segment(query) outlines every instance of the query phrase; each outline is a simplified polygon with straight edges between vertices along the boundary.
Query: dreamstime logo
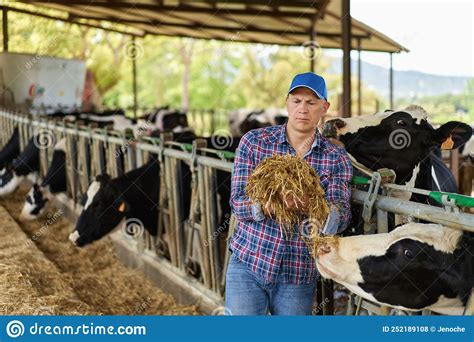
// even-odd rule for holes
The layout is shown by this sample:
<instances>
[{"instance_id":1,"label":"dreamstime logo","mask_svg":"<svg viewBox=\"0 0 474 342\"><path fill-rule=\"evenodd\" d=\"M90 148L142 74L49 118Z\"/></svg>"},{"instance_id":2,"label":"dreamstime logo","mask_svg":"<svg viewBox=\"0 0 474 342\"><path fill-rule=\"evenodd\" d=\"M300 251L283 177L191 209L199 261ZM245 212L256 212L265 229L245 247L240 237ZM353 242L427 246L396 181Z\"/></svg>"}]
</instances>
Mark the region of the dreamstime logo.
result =
<instances>
[{"instance_id":1,"label":"dreamstime logo","mask_svg":"<svg viewBox=\"0 0 474 342\"><path fill-rule=\"evenodd\" d=\"M217 149L223 149L227 148L231 146L233 142L233 138L231 134L228 130L220 129L222 130L218 130L212 135L211 140L212 147L216 148Z\"/></svg>"},{"instance_id":2,"label":"dreamstime logo","mask_svg":"<svg viewBox=\"0 0 474 342\"><path fill-rule=\"evenodd\" d=\"M25 64L26 69L31 69L42 57L42 55L47 54L47 52L54 48L58 45L59 39L60 37L61 39L62 34L57 34L53 39L49 40L47 45L43 47L41 47L39 52L30 60Z\"/></svg>"},{"instance_id":3,"label":"dreamstime logo","mask_svg":"<svg viewBox=\"0 0 474 342\"><path fill-rule=\"evenodd\" d=\"M212 311L212 315L215 316L231 316L232 314L231 310L230 309L226 307L220 306Z\"/></svg>"},{"instance_id":4,"label":"dreamstime logo","mask_svg":"<svg viewBox=\"0 0 474 342\"><path fill-rule=\"evenodd\" d=\"M316 41L310 40L312 41L307 41L302 44L303 49L303 55L306 59L311 60L316 60L320 58L322 53L322 50L320 45Z\"/></svg>"},{"instance_id":5,"label":"dreamstime logo","mask_svg":"<svg viewBox=\"0 0 474 342\"><path fill-rule=\"evenodd\" d=\"M228 229L230 222L230 216L227 212L224 216L226 219L218 228L218 229L214 231L208 240L204 241L204 246L207 247L209 246L210 242L215 240L219 235Z\"/></svg>"},{"instance_id":6,"label":"dreamstime logo","mask_svg":"<svg viewBox=\"0 0 474 342\"><path fill-rule=\"evenodd\" d=\"M137 315L145 311L149 307L152 302L152 299L149 297L148 296L145 300L136 307L135 314L137 314Z\"/></svg>"},{"instance_id":7,"label":"dreamstime logo","mask_svg":"<svg viewBox=\"0 0 474 342\"><path fill-rule=\"evenodd\" d=\"M137 59L142 57L144 53L144 49L142 45L139 43L131 41L129 41L124 45L123 49L123 53L125 57L129 59L133 59L133 58Z\"/></svg>"},{"instance_id":8,"label":"dreamstime logo","mask_svg":"<svg viewBox=\"0 0 474 342\"><path fill-rule=\"evenodd\" d=\"M406 147L409 147L411 143L411 137L408 131L404 129L397 129L393 131L392 131L390 135L389 136L389 143L391 147L397 150L402 149Z\"/></svg>"},{"instance_id":9,"label":"dreamstime logo","mask_svg":"<svg viewBox=\"0 0 474 342\"><path fill-rule=\"evenodd\" d=\"M55 223L63 214L64 213L62 209L60 209L52 215L49 212L47 216L47 221L43 224L39 230L35 232L27 242L27 246L32 244L36 241L47 231L49 227Z\"/></svg>"},{"instance_id":10,"label":"dreamstime logo","mask_svg":"<svg viewBox=\"0 0 474 342\"><path fill-rule=\"evenodd\" d=\"M313 307L312 311L312 315L316 315L323 310L325 306L329 303L330 303L330 301L328 297L325 297L324 300L315 306Z\"/></svg>"},{"instance_id":11,"label":"dreamstime logo","mask_svg":"<svg viewBox=\"0 0 474 342\"><path fill-rule=\"evenodd\" d=\"M304 220L303 220L298 227L299 232L302 237L307 238L311 238L316 235L319 230L321 229L322 225L320 221L316 219L309 218Z\"/></svg>"},{"instance_id":12,"label":"dreamstime logo","mask_svg":"<svg viewBox=\"0 0 474 342\"><path fill-rule=\"evenodd\" d=\"M56 141L56 140L55 136L53 132L47 129L40 129L37 135L35 136L34 141L34 145L39 149L46 149L51 147L55 145Z\"/></svg>"},{"instance_id":13,"label":"dreamstime logo","mask_svg":"<svg viewBox=\"0 0 474 342\"><path fill-rule=\"evenodd\" d=\"M138 238L142 236L144 231L144 226L142 221L136 218L131 218L126 220L122 226L122 230L126 237L133 238Z\"/></svg>"},{"instance_id":14,"label":"dreamstime logo","mask_svg":"<svg viewBox=\"0 0 474 342\"><path fill-rule=\"evenodd\" d=\"M23 323L17 320L13 320L8 323L6 327L6 332L8 336L12 338L16 338L23 335L25 330Z\"/></svg>"},{"instance_id":15,"label":"dreamstime logo","mask_svg":"<svg viewBox=\"0 0 474 342\"><path fill-rule=\"evenodd\" d=\"M139 137L146 135L146 134L150 128L151 129L153 124L149 121L146 121L145 124L141 125L134 133L134 137L129 139L123 144L115 151L115 156L119 158L120 154L125 153L130 146L137 142Z\"/></svg>"}]
</instances>

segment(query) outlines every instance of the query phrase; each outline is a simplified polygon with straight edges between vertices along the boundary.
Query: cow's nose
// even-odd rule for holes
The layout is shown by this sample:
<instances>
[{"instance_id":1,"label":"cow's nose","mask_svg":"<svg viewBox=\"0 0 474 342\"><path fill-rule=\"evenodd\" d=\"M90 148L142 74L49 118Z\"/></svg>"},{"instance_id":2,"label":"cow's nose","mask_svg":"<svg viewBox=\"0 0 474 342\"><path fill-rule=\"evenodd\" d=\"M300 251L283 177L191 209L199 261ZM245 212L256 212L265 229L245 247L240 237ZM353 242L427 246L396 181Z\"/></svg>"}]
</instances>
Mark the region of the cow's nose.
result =
<instances>
[{"instance_id":1,"label":"cow's nose","mask_svg":"<svg viewBox=\"0 0 474 342\"><path fill-rule=\"evenodd\" d=\"M318 245L317 250L317 256L321 256L330 253L332 249L331 245L328 243L322 243Z\"/></svg>"},{"instance_id":2,"label":"cow's nose","mask_svg":"<svg viewBox=\"0 0 474 342\"><path fill-rule=\"evenodd\" d=\"M327 236L323 237L320 237L318 242L317 245L316 250L317 256L322 256L326 254L333 253L337 253L338 248L339 244L339 237L337 236Z\"/></svg>"}]
</instances>

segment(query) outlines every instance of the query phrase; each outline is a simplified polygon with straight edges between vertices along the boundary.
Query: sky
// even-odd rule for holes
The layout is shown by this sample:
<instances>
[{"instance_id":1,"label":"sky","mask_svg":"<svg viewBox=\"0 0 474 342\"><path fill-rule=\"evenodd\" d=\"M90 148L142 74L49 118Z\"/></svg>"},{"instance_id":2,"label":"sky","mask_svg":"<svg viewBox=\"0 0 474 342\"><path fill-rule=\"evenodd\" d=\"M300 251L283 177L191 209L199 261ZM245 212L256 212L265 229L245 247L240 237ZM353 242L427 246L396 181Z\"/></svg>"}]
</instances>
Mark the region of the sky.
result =
<instances>
[{"instance_id":1,"label":"sky","mask_svg":"<svg viewBox=\"0 0 474 342\"><path fill-rule=\"evenodd\" d=\"M390 37L411 51L408 53L394 54L393 63L395 70L415 70L433 74L457 76L467 76L474 77L474 0L351 0L351 13L353 17L365 23ZM389 54L381 53L362 52L362 60L385 67L389 66Z\"/></svg>"}]
</instances>

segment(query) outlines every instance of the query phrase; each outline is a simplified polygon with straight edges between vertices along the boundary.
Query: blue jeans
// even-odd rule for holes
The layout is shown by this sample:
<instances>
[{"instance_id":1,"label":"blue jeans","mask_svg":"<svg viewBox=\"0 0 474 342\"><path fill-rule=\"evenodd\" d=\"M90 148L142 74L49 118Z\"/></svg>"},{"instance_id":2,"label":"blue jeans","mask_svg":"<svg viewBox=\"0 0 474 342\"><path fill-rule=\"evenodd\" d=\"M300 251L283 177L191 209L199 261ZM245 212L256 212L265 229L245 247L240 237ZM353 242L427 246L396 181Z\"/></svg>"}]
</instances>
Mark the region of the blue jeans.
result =
<instances>
[{"instance_id":1,"label":"blue jeans","mask_svg":"<svg viewBox=\"0 0 474 342\"><path fill-rule=\"evenodd\" d=\"M292 284L277 282L269 282L259 275L255 273L246 265L242 262L233 254L230 259L226 276L225 307L225 313L229 315L265 315L269 313L273 315L310 315L312 311L312 304L316 286L316 282L305 284Z\"/></svg>"}]
</instances>

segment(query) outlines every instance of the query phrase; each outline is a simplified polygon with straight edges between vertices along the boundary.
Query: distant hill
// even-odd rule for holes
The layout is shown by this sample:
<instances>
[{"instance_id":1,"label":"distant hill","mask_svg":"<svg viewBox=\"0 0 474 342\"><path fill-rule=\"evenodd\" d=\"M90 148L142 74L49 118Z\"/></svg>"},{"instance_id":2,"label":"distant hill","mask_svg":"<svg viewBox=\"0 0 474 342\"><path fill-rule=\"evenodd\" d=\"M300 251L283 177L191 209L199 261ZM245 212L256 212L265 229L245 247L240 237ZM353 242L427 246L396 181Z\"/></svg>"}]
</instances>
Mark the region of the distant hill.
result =
<instances>
[{"instance_id":1,"label":"distant hill","mask_svg":"<svg viewBox=\"0 0 474 342\"><path fill-rule=\"evenodd\" d=\"M471 78L467 77L435 75L416 71L402 71L394 70L394 98L405 97L411 97L430 96L450 93L457 94L463 92L467 83ZM388 97L389 89L389 69L365 62L362 62L362 82L369 87L384 97ZM335 59L330 68L331 73L342 74L342 65L340 59ZM357 60L352 60L352 73L356 78L357 74Z\"/></svg>"}]
</instances>

